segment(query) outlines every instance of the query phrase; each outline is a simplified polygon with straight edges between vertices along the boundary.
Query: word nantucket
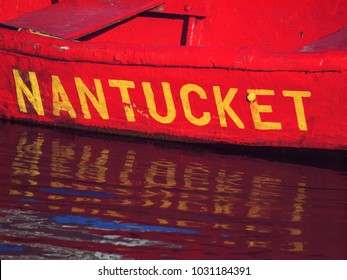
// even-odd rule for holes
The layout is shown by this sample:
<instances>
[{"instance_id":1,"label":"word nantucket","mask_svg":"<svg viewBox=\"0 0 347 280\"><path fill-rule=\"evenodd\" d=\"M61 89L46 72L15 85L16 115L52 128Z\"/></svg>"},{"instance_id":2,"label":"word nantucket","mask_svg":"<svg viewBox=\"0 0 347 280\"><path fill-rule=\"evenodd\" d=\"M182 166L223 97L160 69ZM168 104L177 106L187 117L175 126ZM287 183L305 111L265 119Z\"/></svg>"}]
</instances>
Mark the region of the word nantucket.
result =
<instances>
[{"instance_id":1,"label":"word nantucket","mask_svg":"<svg viewBox=\"0 0 347 280\"><path fill-rule=\"evenodd\" d=\"M178 120L189 123L195 127L203 127L213 123L222 128L228 127L228 123L238 129L243 130L248 129L244 119L250 114L254 128L258 130L283 130L281 120L263 121L262 116L273 112L272 105L268 104L258 104L257 96L270 97L278 96L282 98L290 100L289 105L295 113L290 118L291 126L297 126L296 130L303 131L308 131L303 100L311 98L311 92L306 90L283 90L279 92L269 89L247 89L248 110L245 106L246 103L233 105L235 97L240 94L238 88L223 89L219 86L212 86L212 92L208 91L197 84L188 83L181 86L176 93L172 93L172 85L167 82L161 82L161 90L163 95L160 101L156 100L151 82L142 82L140 86L133 81L109 79L106 83L97 78L92 85L86 83L79 77L75 77L68 84L72 81L75 87L67 90L59 76L53 74L50 81L44 86L40 83L36 72L29 72L27 76L17 69L13 69L13 74L19 111L42 117L57 117L75 119L100 119L104 121L112 121L132 123L136 123L139 118L146 119L152 119L154 125L170 126ZM112 94L108 91L113 88ZM105 95L105 90L110 93ZM45 91L46 95L42 96Z\"/></svg>"}]
</instances>

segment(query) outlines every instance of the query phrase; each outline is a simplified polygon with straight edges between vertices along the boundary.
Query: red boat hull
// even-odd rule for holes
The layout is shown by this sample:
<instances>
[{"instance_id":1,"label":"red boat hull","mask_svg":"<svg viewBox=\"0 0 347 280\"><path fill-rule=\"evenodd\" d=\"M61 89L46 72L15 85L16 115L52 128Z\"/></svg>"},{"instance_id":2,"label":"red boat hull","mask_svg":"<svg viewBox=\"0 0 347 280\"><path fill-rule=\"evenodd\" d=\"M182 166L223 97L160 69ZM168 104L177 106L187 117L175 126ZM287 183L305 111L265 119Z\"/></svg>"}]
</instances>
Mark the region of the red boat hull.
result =
<instances>
[{"instance_id":1,"label":"red boat hull","mask_svg":"<svg viewBox=\"0 0 347 280\"><path fill-rule=\"evenodd\" d=\"M343 45L347 32L343 30L335 35L336 40L331 44L321 46L319 50L309 46L298 51L275 53L262 50L245 50L233 47L212 46L208 47L192 46L170 46L123 44L108 42L99 42L95 39L77 42L44 36L27 30L17 31L1 28L0 36L1 77L7 77L0 81L0 113L3 117L33 121L46 124L96 130L112 133L186 141L211 142L258 146L296 147L347 150L347 124L345 94L347 90L347 75L346 71L347 53Z\"/></svg>"}]
</instances>

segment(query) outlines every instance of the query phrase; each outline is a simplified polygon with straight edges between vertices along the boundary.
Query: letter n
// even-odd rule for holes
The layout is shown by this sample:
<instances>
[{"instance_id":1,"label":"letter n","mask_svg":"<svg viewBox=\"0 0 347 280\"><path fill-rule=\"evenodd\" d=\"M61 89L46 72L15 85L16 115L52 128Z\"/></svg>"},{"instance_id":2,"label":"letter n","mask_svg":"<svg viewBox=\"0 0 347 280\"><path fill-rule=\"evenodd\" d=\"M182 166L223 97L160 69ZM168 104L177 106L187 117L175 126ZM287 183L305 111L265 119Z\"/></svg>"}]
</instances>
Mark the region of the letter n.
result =
<instances>
[{"instance_id":1,"label":"letter n","mask_svg":"<svg viewBox=\"0 0 347 280\"><path fill-rule=\"evenodd\" d=\"M16 89L17 97L19 108L21 112L27 113L27 109L26 104L24 98L25 95L27 99L30 103L31 103L37 114L41 116L44 116L44 111L38 83L37 77L35 72L29 72L29 79L31 86L31 91L29 88L25 83L20 75L19 70L13 68L13 72Z\"/></svg>"},{"instance_id":2,"label":"letter n","mask_svg":"<svg viewBox=\"0 0 347 280\"><path fill-rule=\"evenodd\" d=\"M101 82L99 79L94 79L94 81L96 92L97 97L95 97L91 90L89 90L87 86L84 83L81 78L77 77L76 76L75 81L75 82L79 97L83 114L85 119L91 119L91 115L87 102L87 97L96 110L104 120L105 120L109 119L109 115L108 112L105 98Z\"/></svg>"}]
</instances>

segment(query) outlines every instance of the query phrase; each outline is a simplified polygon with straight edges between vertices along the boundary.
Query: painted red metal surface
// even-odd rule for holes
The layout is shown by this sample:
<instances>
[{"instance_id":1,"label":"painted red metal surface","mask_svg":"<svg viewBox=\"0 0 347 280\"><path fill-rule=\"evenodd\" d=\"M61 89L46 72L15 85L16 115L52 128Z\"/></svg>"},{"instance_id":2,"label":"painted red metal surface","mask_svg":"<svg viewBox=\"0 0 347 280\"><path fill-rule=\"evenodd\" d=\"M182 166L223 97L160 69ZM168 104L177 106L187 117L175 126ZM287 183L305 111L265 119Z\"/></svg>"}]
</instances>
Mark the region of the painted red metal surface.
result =
<instances>
[{"instance_id":1,"label":"painted red metal surface","mask_svg":"<svg viewBox=\"0 0 347 280\"><path fill-rule=\"evenodd\" d=\"M108 132L187 141L219 142L242 145L301 147L309 148L347 149L347 124L345 94L347 87L346 14L347 8L346 1L266 1L262 3L255 1L168 1L162 6L105 29L96 23L92 28L95 32L86 36L84 32L72 37L77 41L54 38L29 30L15 30L4 27L0 29L0 55L2 63L0 89L1 97L0 112L3 117L28 120L63 126L93 129ZM117 22L112 18L107 18L105 26ZM79 30L85 30L86 26L82 23ZM147 8L160 2L148 1L152 3ZM129 16L114 15L123 19Z\"/></svg>"}]
</instances>

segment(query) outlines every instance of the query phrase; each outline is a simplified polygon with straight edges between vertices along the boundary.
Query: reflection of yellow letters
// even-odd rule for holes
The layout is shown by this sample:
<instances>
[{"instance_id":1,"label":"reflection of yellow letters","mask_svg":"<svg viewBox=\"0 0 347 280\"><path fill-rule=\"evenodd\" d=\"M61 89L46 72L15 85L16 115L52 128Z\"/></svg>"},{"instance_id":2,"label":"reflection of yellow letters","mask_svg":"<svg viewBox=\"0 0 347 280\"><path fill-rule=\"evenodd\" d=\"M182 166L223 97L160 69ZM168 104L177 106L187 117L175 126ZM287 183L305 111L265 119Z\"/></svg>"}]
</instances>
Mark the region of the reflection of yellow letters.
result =
<instances>
[{"instance_id":1,"label":"reflection of yellow letters","mask_svg":"<svg viewBox=\"0 0 347 280\"><path fill-rule=\"evenodd\" d=\"M162 116L158 114L154 98L154 94L150 83L148 82L143 82L142 84L146 100L150 115L157 121L161 123L166 124L172 123L176 116L176 112L172 95L170 87L170 84L168 83L163 82L162 85L165 101L167 109L167 114L166 116Z\"/></svg>"},{"instance_id":2,"label":"reflection of yellow letters","mask_svg":"<svg viewBox=\"0 0 347 280\"><path fill-rule=\"evenodd\" d=\"M199 163L191 163L185 168L184 173L184 187L186 188L205 191L209 188L207 186L210 184L209 179L210 172L208 168L204 165Z\"/></svg>"},{"instance_id":3,"label":"reflection of yellow letters","mask_svg":"<svg viewBox=\"0 0 347 280\"><path fill-rule=\"evenodd\" d=\"M210 113L207 112L203 112L203 115L199 118L196 117L192 114L190 101L189 99L189 95L192 91L198 94L200 98L206 100L207 98L206 91L205 93L204 89L197 85L193 84L187 84L182 87L180 93L181 98L185 115L188 120L189 121L193 124L197 126L202 126L206 125L211 121L211 117Z\"/></svg>"},{"instance_id":4,"label":"reflection of yellow letters","mask_svg":"<svg viewBox=\"0 0 347 280\"><path fill-rule=\"evenodd\" d=\"M125 161L123 169L120 173L120 185L125 186L132 186L132 183L129 177L130 177L130 172L131 174L134 170L134 165L136 156L136 152L133 150L128 150Z\"/></svg>"},{"instance_id":5,"label":"reflection of yellow letters","mask_svg":"<svg viewBox=\"0 0 347 280\"><path fill-rule=\"evenodd\" d=\"M72 178L72 168L75 157L75 145L73 144L63 145L61 144L59 139L57 140L53 140L51 143L51 151L52 149L51 158L51 171L50 176L53 178L62 178L66 179L68 178ZM60 187L66 187L64 186L57 186Z\"/></svg>"},{"instance_id":6,"label":"reflection of yellow letters","mask_svg":"<svg viewBox=\"0 0 347 280\"><path fill-rule=\"evenodd\" d=\"M311 96L311 92L309 91L294 91L284 90L283 92L283 96L288 97L292 97L294 102L298 124L299 129L303 131L307 131L307 126L304 109L303 102L302 98L306 98Z\"/></svg>"},{"instance_id":7,"label":"reflection of yellow letters","mask_svg":"<svg viewBox=\"0 0 347 280\"><path fill-rule=\"evenodd\" d=\"M281 179L268 176L257 176L255 175L252 180L252 187L251 191L249 195L249 201L245 205L249 207L249 211L247 217L252 218L270 218L273 209L270 207L273 207L272 202L273 198L277 198L279 195L279 187L282 183Z\"/></svg>"},{"instance_id":8,"label":"reflection of yellow letters","mask_svg":"<svg viewBox=\"0 0 347 280\"><path fill-rule=\"evenodd\" d=\"M230 88L224 99L222 99L221 92L221 90L219 86L214 86L213 89L216 103L219 117L220 119L220 125L223 127L227 127L226 116L225 112L226 113L228 114L230 118L234 121L238 128L244 129L244 125L240 118L237 115L230 105L237 92L237 88Z\"/></svg>"},{"instance_id":9,"label":"reflection of yellow letters","mask_svg":"<svg viewBox=\"0 0 347 280\"><path fill-rule=\"evenodd\" d=\"M146 179L147 184L148 183L147 187L172 187L176 186L175 174L176 172L176 164L172 162L163 160L159 160L161 161L152 161L148 170L147 174L145 175ZM156 177L161 179L162 182L155 181Z\"/></svg>"},{"instance_id":10,"label":"reflection of yellow letters","mask_svg":"<svg viewBox=\"0 0 347 280\"><path fill-rule=\"evenodd\" d=\"M35 72L29 72L29 78L31 86L31 91L24 82L19 73L19 70L13 68L13 72L16 89L17 97L19 108L21 112L27 113L27 110L26 105L24 99L24 95L26 96L28 101L30 102L37 113L39 115L44 116L44 111L41 98L37 77Z\"/></svg>"},{"instance_id":11,"label":"reflection of yellow letters","mask_svg":"<svg viewBox=\"0 0 347 280\"><path fill-rule=\"evenodd\" d=\"M283 129L281 123L277 122L262 122L260 115L260 113L271 113L272 109L271 105L259 105L256 100L255 102L250 103L251 109L251 111L254 123L256 129L261 130L279 130ZM275 94L273 90L255 89L249 89L246 91L250 94L267 96L272 96Z\"/></svg>"},{"instance_id":12,"label":"reflection of yellow letters","mask_svg":"<svg viewBox=\"0 0 347 280\"><path fill-rule=\"evenodd\" d=\"M78 166L78 171L76 174L77 177L82 180L86 180L87 179L92 180L98 183L102 183L106 182L106 172L108 168L106 167L109 157L109 150L105 149L100 152L100 156L96 159L95 163L91 163L90 161L92 156L92 151L90 146L84 146L83 149L83 153L81 159L81 160L77 166Z\"/></svg>"},{"instance_id":13,"label":"reflection of yellow letters","mask_svg":"<svg viewBox=\"0 0 347 280\"><path fill-rule=\"evenodd\" d=\"M305 193L306 193L306 189L304 188L298 188L297 191L297 193L294 204L293 203L294 210L292 214L292 221L294 222L298 222L302 220L302 215L304 211L304 207L303 206L307 197Z\"/></svg>"},{"instance_id":14,"label":"reflection of yellow letters","mask_svg":"<svg viewBox=\"0 0 347 280\"><path fill-rule=\"evenodd\" d=\"M107 109L106 102L103 90L101 83L101 81L97 79L94 79L95 86L97 97L97 99L94 95L83 82L80 77L76 77L75 79L76 89L77 89L80 101L83 114L85 119L91 119L91 116L87 102L86 97L87 96L94 107L98 112L103 119L109 119L108 111Z\"/></svg>"},{"instance_id":15,"label":"reflection of yellow letters","mask_svg":"<svg viewBox=\"0 0 347 280\"><path fill-rule=\"evenodd\" d=\"M136 122L133 107L130 98L128 90L130 88L134 90L135 86L134 82L130 81L122 80L109 80L109 86L112 87L118 87L120 91L123 104L125 104L124 108L127 120L127 121L132 122Z\"/></svg>"},{"instance_id":16,"label":"reflection of yellow letters","mask_svg":"<svg viewBox=\"0 0 347 280\"><path fill-rule=\"evenodd\" d=\"M304 250L304 243L302 242L290 242L292 243L288 243L290 244L294 247L290 249L287 250L290 252L303 252Z\"/></svg>"},{"instance_id":17,"label":"reflection of yellow letters","mask_svg":"<svg viewBox=\"0 0 347 280\"><path fill-rule=\"evenodd\" d=\"M17 150L17 154L12 163L12 169L13 169L11 181L15 184L24 184L24 181L21 180L25 178L25 184L33 185L37 185L37 182L35 181L35 177L40 175L39 167L39 163L42 153L42 146L44 142L44 135L38 134L36 139L32 143L28 143L28 137L27 133L23 133L20 138L16 150Z\"/></svg>"},{"instance_id":18,"label":"reflection of yellow letters","mask_svg":"<svg viewBox=\"0 0 347 280\"><path fill-rule=\"evenodd\" d=\"M76 118L76 114L74 109L67 95L63 86L62 85L60 80L58 76L52 75L52 88L53 108L53 115L60 116L60 112L63 110L68 112L71 118Z\"/></svg>"}]
</instances>

